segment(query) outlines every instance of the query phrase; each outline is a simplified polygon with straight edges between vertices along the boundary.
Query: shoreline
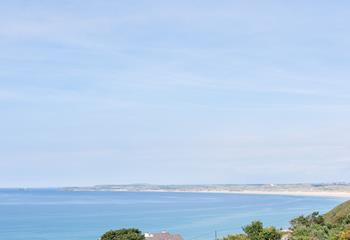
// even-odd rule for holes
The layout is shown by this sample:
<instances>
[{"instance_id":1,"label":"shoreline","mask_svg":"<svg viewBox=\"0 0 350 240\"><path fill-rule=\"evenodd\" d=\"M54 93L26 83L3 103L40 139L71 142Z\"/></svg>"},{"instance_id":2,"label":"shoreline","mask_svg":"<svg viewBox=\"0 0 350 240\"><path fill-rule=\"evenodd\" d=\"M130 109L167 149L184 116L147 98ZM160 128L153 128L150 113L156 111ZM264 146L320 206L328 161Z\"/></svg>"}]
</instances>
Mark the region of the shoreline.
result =
<instances>
[{"instance_id":1,"label":"shoreline","mask_svg":"<svg viewBox=\"0 0 350 240\"><path fill-rule=\"evenodd\" d=\"M178 193L216 193L231 194L264 195L270 195L293 196L299 196L322 197L332 197L339 198L350 199L350 192L344 192L336 191L332 192L328 191L260 191L256 190L236 191L227 191L223 190L219 191L207 190L200 190L196 191L196 190L191 191L181 190L139 190L135 191L123 189L104 190L80 189L78 190L65 190L63 191L80 192L143 192Z\"/></svg>"}]
</instances>

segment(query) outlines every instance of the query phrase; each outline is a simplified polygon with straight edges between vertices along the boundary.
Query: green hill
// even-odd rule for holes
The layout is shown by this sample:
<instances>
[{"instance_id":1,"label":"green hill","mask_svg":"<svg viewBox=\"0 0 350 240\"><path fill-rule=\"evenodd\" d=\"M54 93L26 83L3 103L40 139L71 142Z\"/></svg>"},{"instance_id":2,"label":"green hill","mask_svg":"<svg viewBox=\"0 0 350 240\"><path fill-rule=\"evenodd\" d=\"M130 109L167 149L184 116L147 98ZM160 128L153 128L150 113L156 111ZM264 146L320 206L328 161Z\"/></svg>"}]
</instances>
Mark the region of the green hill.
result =
<instances>
[{"instance_id":1,"label":"green hill","mask_svg":"<svg viewBox=\"0 0 350 240\"><path fill-rule=\"evenodd\" d=\"M333 223L333 224L341 222L344 218L350 215L350 200L339 205L324 215L325 221L329 223Z\"/></svg>"},{"instance_id":2,"label":"green hill","mask_svg":"<svg viewBox=\"0 0 350 240\"><path fill-rule=\"evenodd\" d=\"M289 231L280 231L274 227L263 227L263 223L259 221L252 222L251 224L244 227L243 228L244 233L229 235L220 240L277 240L281 239L300 240L350 240L350 200L337 206L326 214L321 215L317 212L313 212L312 214L305 216L303 215L295 218L290 221L291 226Z\"/></svg>"}]
</instances>

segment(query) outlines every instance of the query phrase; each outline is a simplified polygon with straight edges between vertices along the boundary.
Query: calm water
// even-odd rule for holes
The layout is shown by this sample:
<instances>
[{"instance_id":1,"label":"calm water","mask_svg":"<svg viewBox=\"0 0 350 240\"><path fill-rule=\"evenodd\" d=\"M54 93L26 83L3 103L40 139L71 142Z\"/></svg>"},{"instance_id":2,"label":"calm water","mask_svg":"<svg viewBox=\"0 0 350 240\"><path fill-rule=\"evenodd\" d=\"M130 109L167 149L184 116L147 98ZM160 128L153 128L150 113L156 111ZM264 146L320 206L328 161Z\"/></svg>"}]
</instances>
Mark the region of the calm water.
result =
<instances>
[{"instance_id":1,"label":"calm water","mask_svg":"<svg viewBox=\"0 0 350 240\"><path fill-rule=\"evenodd\" d=\"M323 213L344 200L332 198L306 197L255 195L247 195L204 193L148 193L116 192L63 192L55 190L30 190L26 191L14 190L0 190L0 239L13 240L95 240L104 232L110 229L126 227L135 227L145 231L157 231L166 230L182 234L185 240L198 239L213 239L214 231L217 230L219 236L240 230L242 225L256 219L262 220L267 224L272 224L279 227L286 227L290 218L302 214L306 214L317 210Z\"/></svg>"}]
</instances>

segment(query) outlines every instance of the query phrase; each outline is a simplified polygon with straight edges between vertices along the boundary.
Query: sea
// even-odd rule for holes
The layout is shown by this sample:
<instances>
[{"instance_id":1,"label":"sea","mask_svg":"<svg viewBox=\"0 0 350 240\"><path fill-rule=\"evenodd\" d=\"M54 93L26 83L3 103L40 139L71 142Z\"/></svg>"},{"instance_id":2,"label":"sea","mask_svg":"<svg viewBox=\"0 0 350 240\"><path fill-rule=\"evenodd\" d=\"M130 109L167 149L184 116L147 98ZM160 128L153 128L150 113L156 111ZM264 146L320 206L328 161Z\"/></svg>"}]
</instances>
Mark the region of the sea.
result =
<instances>
[{"instance_id":1,"label":"sea","mask_svg":"<svg viewBox=\"0 0 350 240\"><path fill-rule=\"evenodd\" d=\"M287 228L290 219L303 214L307 214L317 211L324 213L343 201L342 198L298 196L266 195L242 194L212 193L136 192L70 192L57 189L0 189L0 240L96 240L105 232L112 229L127 228L138 228L144 232L155 232L166 231L181 234L185 240L211 240L215 238L215 234L219 238L231 233L240 232L243 226L254 220L262 220L265 226L273 225L279 228Z\"/></svg>"}]
</instances>

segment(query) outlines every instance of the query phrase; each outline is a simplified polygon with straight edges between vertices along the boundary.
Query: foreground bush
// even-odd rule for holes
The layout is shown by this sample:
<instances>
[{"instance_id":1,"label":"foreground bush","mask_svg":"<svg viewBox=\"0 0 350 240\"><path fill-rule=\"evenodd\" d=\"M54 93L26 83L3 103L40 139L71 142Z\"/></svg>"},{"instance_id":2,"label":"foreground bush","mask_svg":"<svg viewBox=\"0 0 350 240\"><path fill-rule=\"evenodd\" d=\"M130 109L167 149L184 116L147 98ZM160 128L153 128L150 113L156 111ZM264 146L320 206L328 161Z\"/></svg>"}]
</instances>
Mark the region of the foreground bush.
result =
<instances>
[{"instance_id":1,"label":"foreground bush","mask_svg":"<svg viewBox=\"0 0 350 240\"><path fill-rule=\"evenodd\" d=\"M259 221L255 221L248 225L243 227L244 234L238 234L230 235L224 238L223 240L280 240L282 236L281 232L274 227L269 227L265 228L263 227L263 223Z\"/></svg>"},{"instance_id":2,"label":"foreground bush","mask_svg":"<svg viewBox=\"0 0 350 240\"><path fill-rule=\"evenodd\" d=\"M131 228L132 229L127 229L111 230L102 235L100 239L103 240L144 240L145 238L141 231L137 229Z\"/></svg>"}]
</instances>

